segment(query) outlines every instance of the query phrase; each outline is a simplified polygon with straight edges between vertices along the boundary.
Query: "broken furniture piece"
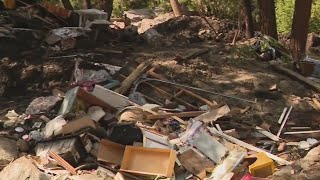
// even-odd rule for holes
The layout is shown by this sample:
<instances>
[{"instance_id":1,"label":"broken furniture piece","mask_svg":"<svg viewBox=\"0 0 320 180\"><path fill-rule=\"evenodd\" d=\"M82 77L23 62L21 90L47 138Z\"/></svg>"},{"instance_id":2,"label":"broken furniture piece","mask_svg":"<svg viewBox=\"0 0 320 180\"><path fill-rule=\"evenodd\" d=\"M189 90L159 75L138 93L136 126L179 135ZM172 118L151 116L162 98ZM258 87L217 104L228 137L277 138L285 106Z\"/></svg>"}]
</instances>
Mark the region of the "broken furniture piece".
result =
<instances>
[{"instance_id":1,"label":"broken furniture piece","mask_svg":"<svg viewBox=\"0 0 320 180\"><path fill-rule=\"evenodd\" d=\"M174 150L168 149L148 148L140 147L126 146L120 170L126 172L137 174L171 177L173 176L174 165L176 160L176 153Z\"/></svg>"}]
</instances>

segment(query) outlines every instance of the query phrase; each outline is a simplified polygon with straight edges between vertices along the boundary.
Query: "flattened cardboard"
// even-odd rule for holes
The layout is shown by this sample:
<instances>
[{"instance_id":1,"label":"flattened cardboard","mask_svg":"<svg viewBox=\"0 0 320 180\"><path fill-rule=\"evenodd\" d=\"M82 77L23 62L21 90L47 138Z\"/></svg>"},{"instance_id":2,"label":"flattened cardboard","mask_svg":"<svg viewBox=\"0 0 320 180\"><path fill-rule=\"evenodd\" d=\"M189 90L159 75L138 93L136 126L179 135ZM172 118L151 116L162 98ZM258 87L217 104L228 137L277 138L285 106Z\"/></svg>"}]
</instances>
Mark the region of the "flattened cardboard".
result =
<instances>
[{"instance_id":1,"label":"flattened cardboard","mask_svg":"<svg viewBox=\"0 0 320 180\"><path fill-rule=\"evenodd\" d=\"M125 146L121 145L122 144L115 143L106 139L102 139L100 143L100 145L98 155L98 161L119 165L121 164L125 149Z\"/></svg>"},{"instance_id":2,"label":"flattened cardboard","mask_svg":"<svg viewBox=\"0 0 320 180\"><path fill-rule=\"evenodd\" d=\"M205 178L206 174L205 170L206 171L208 169L213 169L214 167L214 163L208 159L202 157L191 149L184 152L180 155L179 154L178 158L183 167L184 167L191 173L196 175L202 179Z\"/></svg>"}]
</instances>

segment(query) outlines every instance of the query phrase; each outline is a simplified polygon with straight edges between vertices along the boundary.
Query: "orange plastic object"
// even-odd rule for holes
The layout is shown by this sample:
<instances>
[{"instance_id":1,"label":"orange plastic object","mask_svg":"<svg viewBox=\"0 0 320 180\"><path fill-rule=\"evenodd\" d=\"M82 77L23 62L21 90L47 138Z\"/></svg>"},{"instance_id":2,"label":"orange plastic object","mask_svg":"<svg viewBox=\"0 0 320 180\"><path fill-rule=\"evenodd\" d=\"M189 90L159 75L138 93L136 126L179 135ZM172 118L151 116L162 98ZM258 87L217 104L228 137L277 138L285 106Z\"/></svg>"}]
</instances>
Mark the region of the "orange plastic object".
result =
<instances>
[{"instance_id":1,"label":"orange plastic object","mask_svg":"<svg viewBox=\"0 0 320 180\"><path fill-rule=\"evenodd\" d=\"M174 166L176 159L176 154L175 150L167 149L147 148L141 147L126 146L120 170L126 172L144 175L152 175L159 176L172 177L173 175Z\"/></svg>"},{"instance_id":2,"label":"orange plastic object","mask_svg":"<svg viewBox=\"0 0 320 180\"><path fill-rule=\"evenodd\" d=\"M257 177L265 178L271 175L275 172L275 166L273 160L270 158L264 153L259 153L249 157L250 158L255 157L253 158L257 158L257 159L254 163L249 166L249 171L252 176Z\"/></svg>"},{"instance_id":3,"label":"orange plastic object","mask_svg":"<svg viewBox=\"0 0 320 180\"><path fill-rule=\"evenodd\" d=\"M10 9L15 9L16 7L16 0L4 0L4 4L5 8Z\"/></svg>"}]
</instances>

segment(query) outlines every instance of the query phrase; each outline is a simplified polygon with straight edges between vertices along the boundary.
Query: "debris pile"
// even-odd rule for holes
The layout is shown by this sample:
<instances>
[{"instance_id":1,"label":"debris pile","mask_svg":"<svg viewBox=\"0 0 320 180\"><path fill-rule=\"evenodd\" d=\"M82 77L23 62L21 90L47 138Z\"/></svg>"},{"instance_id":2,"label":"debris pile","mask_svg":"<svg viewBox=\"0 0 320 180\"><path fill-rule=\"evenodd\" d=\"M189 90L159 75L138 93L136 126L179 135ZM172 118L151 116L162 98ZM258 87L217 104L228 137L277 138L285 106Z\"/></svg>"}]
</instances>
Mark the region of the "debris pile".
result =
<instances>
[{"instance_id":1,"label":"debris pile","mask_svg":"<svg viewBox=\"0 0 320 180\"><path fill-rule=\"evenodd\" d=\"M7 112L6 119L2 120L3 125L2 138L11 137L17 140L17 148L20 153L29 155L20 158L6 166L10 161L6 161L0 174L0 179L4 177L21 163L31 165L32 169L15 173L12 177L20 173L26 176L31 172L35 176L70 178L91 176L100 179L111 179L132 178L137 179L160 178L172 178L191 179L196 177L202 179L239 179L256 177L265 178L275 173L277 165L291 165L290 159L284 151L295 152L294 148L287 146L295 146L302 150L311 148L319 144L317 140L310 138L297 144L288 143L280 138L284 136L305 133L311 133L316 131L306 127L298 127L290 125L291 130L300 130L288 132L287 121L294 107L285 108L281 114L277 125L270 125L265 122L255 123L248 121L240 126L232 117L240 116L245 113L255 104L256 100L243 99L236 97L168 81L165 77L160 74L156 73L157 67L154 63L147 61L141 62L131 73L124 73L123 68L107 64L102 64L111 71L100 69L91 70L79 65L78 60L75 66L73 87L66 92L55 90L52 96L40 97L33 100L23 114L17 114L14 110ZM242 102L248 105L245 109L234 109L225 104L219 104L203 97L197 92L205 92ZM279 129L275 135L273 129ZM147 92L148 88L153 90Z\"/></svg>"},{"instance_id":2,"label":"debris pile","mask_svg":"<svg viewBox=\"0 0 320 180\"><path fill-rule=\"evenodd\" d=\"M2 58L0 68L0 95L16 90L22 92L27 89L35 95L38 90L47 89L40 96L32 100L28 107L22 111L17 109L5 109L6 115L0 119L2 127L0 137L0 179L169 179L249 179L277 177L281 174L294 174L298 177L304 176L295 166L307 171L309 166L318 161L319 149L319 111L297 111L299 102L310 102L320 109L319 97L314 92L312 97L305 92L300 96L290 92L299 90L299 85L292 88L289 81L263 74L267 68L259 66L252 61L255 77L243 69L226 66L226 62L233 63L226 54L229 50L221 47L237 38L241 38L233 22L214 18L187 16L172 18L168 15L154 24L139 36L137 27L128 24L106 22L106 13L93 9L74 11L64 11L46 4L42 5L37 4L14 11L1 13L1 41L7 38L13 43L28 39L32 45L17 50L18 54L27 59L20 59ZM285 56L282 50L272 39L264 38L257 45L260 56L264 53L276 58L278 54ZM126 52L122 51L122 46L117 46L113 49L113 41L138 42L140 36L149 44L157 44L159 49L150 48L151 53L135 51L137 44L130 44ZM278 64L271 64L272 68L298 78L319 93L320 87L306 78ZM162 42L172 45L176 43L188 47L181 50L161 51ZM191 49L188 44L207 41L210 47ZM72 16L77 16L75 26L69 27L72 23L66 20ZM192 83L196 79L193 75L214 87L202 86L200 81ZM24 31L31 33L22 38L17 36ZM175 79L171 71L175 71L180 77ZM17 15L21 11L32 16ZM281 112L275 108L266 109L270 106L278 106ZM142 43L141 50L149 48ZM53 89L52 94L48 96L48 89ZM114 54L121 55L112 61ZM133 16L127 15L131 19L140 19ZM311 149L307 157L301 158ZM43 53L36 53L42 49Z\"/></svg>"}]
</instances>

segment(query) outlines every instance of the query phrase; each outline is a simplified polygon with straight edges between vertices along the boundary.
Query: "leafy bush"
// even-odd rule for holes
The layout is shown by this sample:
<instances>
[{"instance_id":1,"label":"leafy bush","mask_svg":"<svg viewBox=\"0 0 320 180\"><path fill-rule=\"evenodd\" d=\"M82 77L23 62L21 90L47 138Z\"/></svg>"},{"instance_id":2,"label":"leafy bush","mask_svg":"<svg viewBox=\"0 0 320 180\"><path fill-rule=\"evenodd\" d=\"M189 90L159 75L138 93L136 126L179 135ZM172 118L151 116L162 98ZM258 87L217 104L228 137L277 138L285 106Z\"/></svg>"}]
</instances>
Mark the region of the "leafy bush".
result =
<instances>
[{"instance_id":1,"label":"leafy bush","mask_svg":"<svg viewBox=\"0 0 320 180\"><path fill-rule=\"evenodd\" d=\"M286 33L291 31L294 9L294 4L295 0L276 0L276 9L277 27L279 32L282 33L282 32ZM311 17L309 27L309 31L312 32L319 31L320 29L320 0L313 0L313 3L311 13Z\"/></svg>"}]
</instances>

